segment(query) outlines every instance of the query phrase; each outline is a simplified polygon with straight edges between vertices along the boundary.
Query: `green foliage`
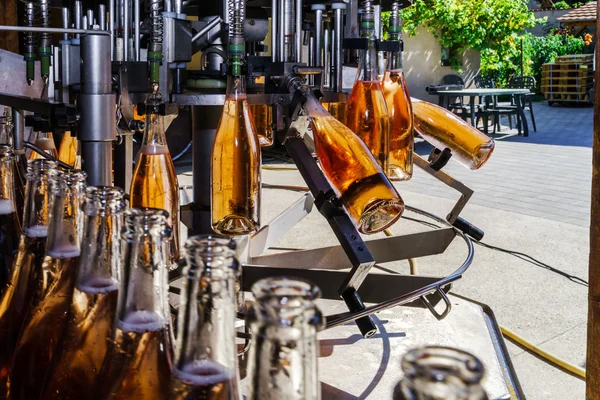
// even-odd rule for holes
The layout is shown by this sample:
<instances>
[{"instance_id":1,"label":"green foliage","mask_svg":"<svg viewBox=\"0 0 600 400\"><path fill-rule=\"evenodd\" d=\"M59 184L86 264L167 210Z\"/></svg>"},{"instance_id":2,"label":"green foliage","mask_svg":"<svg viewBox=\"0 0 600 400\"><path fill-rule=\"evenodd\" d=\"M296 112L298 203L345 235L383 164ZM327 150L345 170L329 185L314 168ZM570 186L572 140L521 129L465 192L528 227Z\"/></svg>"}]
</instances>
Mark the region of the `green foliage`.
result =
<instances>
[{"instance_id":1,"label":"green foliage","mask_svg":"<svg viewBox=\"0 0 600 400\"><path fill-rule=\"evenodd\" d=\"M562 0L564 1L560 1L554 4L553 7L555 9L567 9L571 8L571 4L570 6L566 1Z\"/></svg>"},{"instance_id":2,"label":"green foliage","mask_svg":"<svg viewBox=\"0 0 600 400\"><path fill-rule=\"evenodd\" d=\"M440 45L450 49L452 55L450 61L452 68L461 71L460 57L464 49L474 49L486 54L489 59L494 61L500 65L513 55L515 50L515 40L520 32L529 27L533 27L537 21L532 13L528 9L528 0L415 0L412 6L406 8L402 11L403 29L413 36L419 27L424 27L436 37Z\"/></svg>"}]
</instances>

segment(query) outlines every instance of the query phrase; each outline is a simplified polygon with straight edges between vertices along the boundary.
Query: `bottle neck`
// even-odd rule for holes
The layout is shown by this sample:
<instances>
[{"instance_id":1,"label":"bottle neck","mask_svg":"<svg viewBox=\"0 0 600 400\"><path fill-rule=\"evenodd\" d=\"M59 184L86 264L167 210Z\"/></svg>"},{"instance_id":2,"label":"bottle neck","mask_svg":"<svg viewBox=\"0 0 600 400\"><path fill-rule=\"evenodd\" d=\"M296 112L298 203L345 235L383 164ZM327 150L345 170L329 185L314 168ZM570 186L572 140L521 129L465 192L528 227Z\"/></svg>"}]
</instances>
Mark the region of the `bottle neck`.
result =
<instances>
[{"instance_id":1,"label":"bottle neck","mask_svg":"<svg viewBox=\"0 0 600 400\"><path fill-rule=\"evenodd\" d=\"M46 237L48 233L49 205L51 197L49 187L49 177L57 173L57 162L40 159L30 162L28 167L25 202L24 211L23 230L25 234L31 237Z\"/></svg>"},{"instance_id":2,"label":"bottle neck","mask_svg":"<svg viewBox=\"0 0 600 400\"><path fill-rule=\"evenodd\" d=\"M379 81L379 72L376 45L376 39L374 27L374 22L370 21L363 21L361 24L361 37L367 39L367 49L360 50L358 67L356 80L361 81Z\"/></svg>"},{"instance_id":3,"label":"bottle neck","mask_svg":"<svg viewBox=\"0 0 600 400\"><path fill-rule=\"evenodd\" d=\"M120 235L122 227L124 203L123 202L123 190L113 187L88 187L86 191L86 197L83 207L85 219L82 243L87 245L82 246L80 266L76 286L81 291L89 293L104 293L118 289L120 270L121 244Z\"/></svg>"},{"instance_id":4,"label":"bottle neck","mask_svg":"<svg viewBox=\"0 0 600 400\"><path fill-rule=\"evenodd\" d=\"M0 145L4 145L13 146L13 139L12 132L13 128L11 118L7 116L0 116Z\"/></svg>"},{"instance_id":5,"label":"bottle neck","mask_svg":"<svg viewBox=\"0 0 600 400\"><path fill-rule=\"evenodd\" d=\"M319 289L305 281L282 278L267 278L256 283L252 289L256 302L250 311L248 317L252 333L249 366L251 380L255 383L253 398L286 398L286 394L295 393L302 387L302 399L320 399L320 384L318 378L318 344L316 336L323 322L322 314L313 302L319 295ZM287 351L280 351L283 347Z\"/></svg>"},{"instance_id":6,"label":"bottle neck","mask_svg":"<svg viewBox=\"0 0 600 400\"><path fill-rule=\"evenodd\" d=\"M0 146L0 214L8 214L16 211L16 205L15 201L16 197L14 183L14 156L10 147L6 146Z\"/></svg>"},{"instance_id":7,"label":"bottle neck","mask_svg":"<svg viewBox=\"0 0 600 400\"><path fill-rule=\"evenodd\" d=\"M56 258L69 258L78 257L80 253L81 236L83 227L83 215L81 209L84 197L85 184L86 174L82 172L67 172L56 174L50 178L50 190L51 196L49 212L48 236L47 245L47 254Z\"/></svg>"},{"instance_id":8,"label":"bottle neck","mask_svg":"<svg viewBox=\"0 0 600 400\"><path fill-rule=\"evenodd\" d=\"M166 146L167 144L165 131L164 126L164 117L158 113L158 110L150 109L150 111L147 107L147 113L145 119L145 130L142 143L142 146Z\"/></svg>"},{"instance_id":9,"label":"bottle neck","mask_svg":"<svg viewBox=\"0 0 600 400\"><path fill-rule=\"evenodd\" d=\"M235 75L227 75L227 81L226 98L232 100L246 100L246 77L243 75L233 76Z\"/></svg>"},{"instance_id":10,"label":"bottle neck","mask_svg":"<svg viewBox=\"0 0 600 400\"><path fill-rule=\"evenodd\" d=\"M238 265L234 258L230 239L200 236L191 238L186 242L186 251L187 265L183 273L186 279L183 288L183 298L178 317L177 351L175 361L175 368L180 377L203 375L222 375L219 381L230 381L230 390L238 391L237 366L237 352L235 326L237 309L235 289L236 281L240 273ZM203 364L208 368L201 368Z\"/></svg>"},{"instance_id":11,"label":"bottle neck","mask_svg":"<svg viewBox=\"0 0 600 400\"><path fill-rule=\"evenodd\" d=\"M156 331L167 327L170 320L167 297L169 260L169 242L171 235L171 230L167 223L168 214L165 210L151 209L130 209L125 212L124 229L121 236L125 241L124 245L122 262L123 266L117 312L118 326L125 331Z\"/></svg>"}]
</instances>

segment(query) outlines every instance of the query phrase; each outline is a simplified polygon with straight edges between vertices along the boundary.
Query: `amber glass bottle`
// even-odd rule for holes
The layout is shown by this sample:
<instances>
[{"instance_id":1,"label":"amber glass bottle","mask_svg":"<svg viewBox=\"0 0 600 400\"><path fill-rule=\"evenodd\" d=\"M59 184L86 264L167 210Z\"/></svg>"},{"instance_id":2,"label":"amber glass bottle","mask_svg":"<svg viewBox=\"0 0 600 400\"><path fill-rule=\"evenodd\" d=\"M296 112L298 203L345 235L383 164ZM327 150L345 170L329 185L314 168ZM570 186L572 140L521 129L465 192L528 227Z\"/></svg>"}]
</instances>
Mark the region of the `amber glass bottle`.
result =
<instances>
[{"instance_id":1,"label":"amber glass bottle","mask_svg":"<svg viewBox=\"0 0 600 400\"><path fill-rule=\"evenodd\" d=\"M329 114L325 110L314 96L304 88L296 84L293 89L301 91L305 98L304 109L310 120L314 138L316 151L322 170L341 200L350 217L358 228L361 233L370 234L380 232L395 223L400 217L404 210L404 203L394 187L389 181L365 144L350 130Z\"/></svg>"},{"instance_id":2,"label":"amber glass bottle","mask_svg":"<svg viewBox=\"0 0 600 400\"><path fill-rule=\"evenodd\" d=\"M81 210L84 196L86 173L79 171L69 171L55 176L50 179L51 200L46 253L27 315L15 353L11 373L11 399L26 399L40 398L42 384L59 339L64 329L79 262L83 217Z\"/></svg>"},{"instance_id":3,"label":"amber glass bottle","mask_svg":"<svg viewBox=\"0 0 600 400\"><path fill-rule=\"evenodd\" d=\"M413 116L411 102L402 67L402 50L387 53L387 66L383 78L382 87L390 118L390 136L387 174L390 179L401 181L411 179L413 171L413 159L414 137ZM396 41L401 43L401 29L398 2L393 2L389 28L389 41Z\"/></svg>"},{"instance_id":4,"label":"amber glass bottle","mask_svg":"<svg viewBox=\"0 0 600 400\"><path fill-rule=\"evenodd\" d=\"M170 317L167 293L168 289L167 275L170 264L168 257L171 231L167 223L168 214L165 210L151 209L130 209L125 212L124 228L122 235L124 249L122 263L123 267L114 328L110 337L106 356L97 378L94 390L95 398L99 400L110 399L126 399L163 400L168 398L168 393L173 352L170 329Z\"/></svg>"},{"instance_id":5,"label":"amber glass bottle","mask_svg":"<svg viewBox=\"0 0 600 400\"><path fill-rule=\"evenodd\" d=\"M93 386L105 356L115 316L121 263L121 244L120 235L122 226L123 190L113 187L87 187L83 209L85 216L81 254L75 287L68 313L66 327L58 344L49 369L41 398L60 400L76 400L85 397L93 397Z\"/></svg>"},{"instance_id":6,"label":"amber glass bottle","mask_svg":"<svg viewBox=\"0 0 600 400\"><path fill-rule=\"evenodd\" d=\"M163 116L159 114L159 107L162 103L162 99L159 94L150 94L146 101L146 118L145 131L140 152L137 159L130 190L130 206L156 208L165 210L169 213L168 222L173 231L170 249L171 254L170 259L173 265L179 258L179 190L178 181L173 162L167 144L165 133Z\"/></svg>"},{"instance_id":7,"label":"amber glass bottle","mask_svg":"<svg viewBox=\"0 0 600 400\"><path fill-rule=\"evenodd\" d=\"M420 136L435 147L441 150L449 147L454 158L465 166L473 170L478 169L485 164L493 152L495 145L494 141L477 129L451 112L441 107L427 102L412 98L412 102L414 114L414 126Z\"/></svg>"},{"instance_id":8,"label":"amber glass bottle","mask_svg":"<svg viewBox=\"0 0 600 400\"><path fill-rule=\"evenodd\" d=\"M389 147L389 117L378 71L373 7L366 7L361 24L361 37L366 38L369 47L365 50L361 50L356 79L348 101L346 125L363 140L384 171L387 171Z\"/></svg>"},{"instance_id":9,"label":"amber glass bottle","mask_svg":"<svg viewBox=\"0 0 600 400\"><path fill-rule=\"evenodd\" d=\"M323 107L336 119L343 124L346 124L347 120L347 103L343 102L332 102L330 103L322 103Z\"/></svg>"},{"instance_id":10,"label":"amber glass bottle","mask_svg":"<svg viewBox=\"0 0 600 400\"><path fill-rule=\"evenodd\" d=\"M231 42L230 49L229 73L227 79L226 100L213 144L211 165L212 227L215 232L228 236L247 235L257 230L260 225L261 156L259 140L246 98L246 77L242 74L243 60L238 46Z\"/></svg>"},{"instance_id":11,"label":"amber glass bottle","mask_svg":"<svg viewBox=\"0 0 600 400\"><path fill-rule=\"evenodd\" d=\"M262 104L253 104L249 105L251 115L252 115L261 148L273 145L273 136L272 113L272 108L270 105Z\"/></svg>"},{"instance_id":12,"label":"amber glass bottle","mask_svg":"<svg viewBox=\"0 0 600 400\"><path fill-rule=\"evenodd\" d=\"M0 300L0 398L8 398L10 385L9 378L14 352L38 279L41 274L41 267L44 257L48 227L48 212L50 196L48 184L49 176L56 173L56 162L44 160L35 160L30 163L27 175L26 202L23 223L23 232L21 236L16 257L9 275L9 284L2 288Z\"/></svg>"},{"instance_id":13,"label":"amber glass bottle","mask_svg":"<svg viewBox=\"0 0 600 400\"><path fill-rule=\"evenodd\" d=\"M75 169L81 169L81 157L79 147L79 142L76 137L72 136L70 131L65 131L62 138L59 148L58 155L58 159L63 162L71 166Z\"/></svg>"},{"instance_id":14,"label":"amber glass bottle","mask_svg":"<svg viewBox=\"0 0 600 400\"><path fill-rule=\"evenodd\" d=\"M37 147L56 158L58 158L58 154L56 148L52 132L36 132L35 137L34 143ZM29 160L39 159L44 157L35 151L32 150L29 156Z\"/></svg>"}]
</instances>

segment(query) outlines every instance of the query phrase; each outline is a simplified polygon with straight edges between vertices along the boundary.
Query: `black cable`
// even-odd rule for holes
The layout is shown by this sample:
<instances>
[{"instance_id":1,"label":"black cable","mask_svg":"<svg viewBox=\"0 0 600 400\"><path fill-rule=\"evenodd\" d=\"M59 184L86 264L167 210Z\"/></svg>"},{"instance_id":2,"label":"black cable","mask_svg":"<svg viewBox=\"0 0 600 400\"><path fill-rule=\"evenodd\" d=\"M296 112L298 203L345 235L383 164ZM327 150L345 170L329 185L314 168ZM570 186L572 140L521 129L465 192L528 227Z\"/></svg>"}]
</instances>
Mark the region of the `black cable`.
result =
<instances>
[{"instance_id":1,"label":"black cable","mask_svg":"<svg viewBox=\"0 0 600 400\"><path fill-rule=\"evenodd\" d=\"M575 283L584 286L590 286L586 280L553 267L529 255L524 253L495 246L479 241L473 240L473 243L489 249L494 250L508 254L534 265L541 268L545 269L562 276ZM440 228L440 226L430 222L410 217L402 216L402 218L408 220L419 223L432 228Z\"/></svg>"}]
</instances>

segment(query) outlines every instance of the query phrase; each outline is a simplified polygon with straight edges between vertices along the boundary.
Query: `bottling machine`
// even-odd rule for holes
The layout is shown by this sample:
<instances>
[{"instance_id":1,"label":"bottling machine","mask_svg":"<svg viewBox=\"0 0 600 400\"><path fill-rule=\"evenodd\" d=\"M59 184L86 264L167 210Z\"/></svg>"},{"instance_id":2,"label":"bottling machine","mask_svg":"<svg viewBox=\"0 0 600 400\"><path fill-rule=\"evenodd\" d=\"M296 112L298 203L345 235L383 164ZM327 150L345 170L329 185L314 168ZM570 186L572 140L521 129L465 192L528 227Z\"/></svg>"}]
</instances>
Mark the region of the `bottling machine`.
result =
<instances>
[{"instance_id":1,"label":"bottling machine","mask_svg":"<svg viewBox=\"0 0 600 400\"><path fill-rule=\"evenodd\" d=\"M348 94L343 88L344 75L355 75L356 51L367 45L358 35L360 7L374 7L376 32L382 32L380 13L408 1L320 0L136 0L72 1L34 0L18 5L24 17L22 26L0 26L0 30L15 30L23 33L22 56L0 50L0 105L11 108L14 126L14 149L17 154L34 147L23 137L27 125L46 131L75 133L81 144L82 169L88 174L88 184L130 187L136 135L144 129L144 100L149 92L158 92L165 101L160 111L172 122L166 134L173 156L185 150L191 139L193 166L193 199L181 208L181 218L191 234L210 233L210 164L212 143L225 97L224 81L228 31L235 24L243 24L247 72L248 103L266 105L271 109L273 135L278 146L283 145L299 170L309 189L281 215L266 223L253 235L240 240L239 248L244 264L242 286L245 291L256 281L264 276L291 275L312 280L319 286L325 299L343 299L349 311L327 316L326 329L355 321L364 337L372 336L377 330L369 315L398 305L423 305L441 320L452 310L447 294L452 282L460 279L473 260L472 237L479 240L484 234L459 216L474 191L444 172L443 167L451 155L446 151L433 152L428 161L415 154L415 164L462 195L445 219L407 205L407 209L434 220L439 227L425 232L365 241L351 222L311 153L311 135L301 114L301 98L289 90L294 80L305 85L328 104L347 102ZM369 274L370 269L376 264L443 253L457 236L465 242L469 254L453 274L441 277ZM328 222L340 245L321 249L265 254L268 248L315 208ZM377 41L380 51L401 50L402 42ZM243 20L234 19L233 7L245 6ZM200 54L200 69L187 68L196 54Z\"/></svg>"}]
</instances>

